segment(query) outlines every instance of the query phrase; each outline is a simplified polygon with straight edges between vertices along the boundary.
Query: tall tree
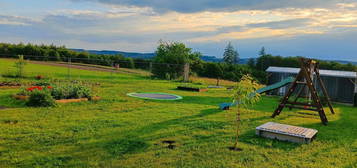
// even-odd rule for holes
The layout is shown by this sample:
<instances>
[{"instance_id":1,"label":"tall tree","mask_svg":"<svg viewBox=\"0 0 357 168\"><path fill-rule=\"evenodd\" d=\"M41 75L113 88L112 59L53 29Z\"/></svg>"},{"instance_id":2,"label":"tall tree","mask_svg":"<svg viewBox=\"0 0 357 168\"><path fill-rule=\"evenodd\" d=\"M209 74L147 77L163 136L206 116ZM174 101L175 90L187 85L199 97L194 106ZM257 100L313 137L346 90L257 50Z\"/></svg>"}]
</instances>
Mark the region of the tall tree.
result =
<instances>
[{"instance_id":1,"label":"tall tree","mask_svg":"<svg viewBox=\"0 0 357 168\"><path fill-rule=\"evenodd\" d=\"M231 43L232 42L229 42L225 49L223 56L223 61L229 64L237 64L239 61L239 55L237 51L238 50L235 50Z\"/></svg>"},{"instance_id":2,"label":"tall tree","mask_svg":"<svg viewBox=\"0 0 357 168\"><path fill-rule=\"evenodd\" d=\"M153 58L154 64L152 73L157 77L162 78L176 79L183 76L184 64L188 63L191 65L195 62L200 59L201 54L197 52L192 52L192 49L185 46L185 44L177 42L168 42L160 41L160 43L156 51L156 56Z\"/></svg>"},{"instance_id":3,"label":"tall tree","mask_svg":"<svg viewBox=\"0 0 357 168\"><path fill-rule=\"evenodd\" d=\"M255 58L249 58L248 63L247 61L247 65L251 68L255 68L256 62Z\"/></svg>"},{"instance_id":4,"label":"tall tree","mask_svg":"<svg viewBox=\"0 0 357 168\"><path fill-rule=\"evenodd\" d=\"M266 55L265 47L263 46L259 52L259 56L263 56Z\"/></svg>"},{"instance_id":5,"label":"tall tree","mask_svg":"<svg viewBox=\"0 0 357 168\"><path fill-rule=\"evenodd\" d=\"M259 52L259 58L260 62L259 61L260 66L258 66L260 67L256 66L261 69L259 70L264 70L264 68L265 64L264 59L260 59L261 58L266 56L265 47L263 46Z\"/></svg>"}]
</instances>

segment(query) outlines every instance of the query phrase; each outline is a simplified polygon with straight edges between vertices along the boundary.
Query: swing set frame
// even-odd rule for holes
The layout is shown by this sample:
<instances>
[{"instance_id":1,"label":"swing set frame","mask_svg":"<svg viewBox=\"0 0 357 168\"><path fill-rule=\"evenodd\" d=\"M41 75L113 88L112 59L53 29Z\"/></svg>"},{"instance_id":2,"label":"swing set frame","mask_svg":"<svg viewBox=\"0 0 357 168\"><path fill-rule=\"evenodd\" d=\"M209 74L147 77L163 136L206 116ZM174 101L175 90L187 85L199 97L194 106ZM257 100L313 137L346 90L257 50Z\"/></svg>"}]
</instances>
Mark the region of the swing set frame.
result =
<instances>
[{"instance_id":1,"label":"swing set frame","mask_svg":"<svg viewBox=\"0 0 357 168\"><path fill-rule=\"evenodd\" d=\"M316 86L315 86L313 78L316 77L316 79L319 84L323 94L326 98L327 104L332 114L335 114L332 105L331 101L329 97L325 86L321 78L319 71L319 63L311 59L304 58L300 58L300 65L301 69L295 79L292 83L288 91L283 98L274 112L271 118L273 118L280 114L285 107L287 107L291 109L294 108L306 110L315 111L319 114L321 121L324 125L327 125L328 121L322 104L321 99L318 94ZM307 89L309 98L313 101L310 102L299 102L298 99L302 97L302 92ZM299 85L302 85L301 89L299 90L297 95L293 101L290 101L289 98L291 98L293 94L298 88Z\"/></svg>"}]
</instances>

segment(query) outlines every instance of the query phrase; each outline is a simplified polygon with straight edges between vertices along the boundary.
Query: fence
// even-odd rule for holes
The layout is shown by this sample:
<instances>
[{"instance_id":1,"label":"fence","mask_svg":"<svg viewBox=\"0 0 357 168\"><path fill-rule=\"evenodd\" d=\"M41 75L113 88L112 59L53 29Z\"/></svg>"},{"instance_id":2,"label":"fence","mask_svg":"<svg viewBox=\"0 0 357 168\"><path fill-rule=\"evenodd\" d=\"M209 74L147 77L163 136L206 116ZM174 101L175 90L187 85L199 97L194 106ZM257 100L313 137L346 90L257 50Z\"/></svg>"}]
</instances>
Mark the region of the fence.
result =
<instances>
[{"instance_id":1,"label":"fence","mask_svg":"<svg viewBox=\"0 0 357 168\"><path fill-rule=\"evenodd\" d=\"M154 73L156 77L170 79L175 79L182 76L184 81L188 81L190 68L188 64L182 65L183 64L160 63L153 62L150 60L132 60L117 60L100 59L86 58L74 58L68 57L62 60L57 60L58 57L48 56L23 55L24 59L29 62L33 64L37 64L46 65L57 67L65 67L67 70L65 78L71 80L81 79L81 73L74 73L75 70L88 70L92 73L108 73L112 76L117 73L126 73L140 75L152 78ZM52 76L49 71L33 68L26 68L26 75L31 76L36 76L40 75L47 76ZM3 76L10 75L14 69L13 67L5 69L1 72ZM18 55L14 55L0 54L0 58L18 59Z\"/></svg>"}]
</instances>

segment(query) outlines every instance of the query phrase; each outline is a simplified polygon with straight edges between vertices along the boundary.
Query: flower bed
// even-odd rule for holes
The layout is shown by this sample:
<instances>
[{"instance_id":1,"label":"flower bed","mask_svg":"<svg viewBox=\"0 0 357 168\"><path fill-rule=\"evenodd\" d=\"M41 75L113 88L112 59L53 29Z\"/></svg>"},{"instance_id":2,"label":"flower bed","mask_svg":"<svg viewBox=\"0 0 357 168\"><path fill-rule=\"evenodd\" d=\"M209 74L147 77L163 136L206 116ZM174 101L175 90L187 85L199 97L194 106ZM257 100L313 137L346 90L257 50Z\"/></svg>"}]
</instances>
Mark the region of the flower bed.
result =
<instances>
[{"instance_id":1,"label":"flower bed","mask_svg":"<svg viewBox=\"0 0 357 168\"><path fill-rule=\"evenodd\" d=\"M75 83L71 83L59 85L53 85L45 82L43 86L34 86L27 88L23 88L21 92L13 96L15 98L19 100L23 100L27 101L27 106L54 106L58 103L64 103L79 102L91 100L99 100L99 97L93 97L91 89L88 87L77 82L73 82Z\"/></svg>"},{"instance_id":2,"label":"flower bed","mask_svg":"<svg viewBox=\"0 0 357 168\"><path fill-rule=\"evenodd\" d=\"M5 81L1 82L0 83L0 88L17 88L21 87L21 84L16 82L12 82Z\"/></svg>"},{"instance_id":3,"label":"flower bed","mask_svg":"<svg viewBox=\"0 0 357 168\"><path fill-rule=\"evenodd\" d=\"M91 99L86 98L72 99L63 99L55 100L56 103L71 103L75 102L90 101L88 100L93 101L98 101L102 98L98 96L94 96L96 97L92 97ZM13 99L14 98L18 100L25 100L25 101L29 99L30 96L17 95L13 95Z\"/></svg>"}]
</instances>

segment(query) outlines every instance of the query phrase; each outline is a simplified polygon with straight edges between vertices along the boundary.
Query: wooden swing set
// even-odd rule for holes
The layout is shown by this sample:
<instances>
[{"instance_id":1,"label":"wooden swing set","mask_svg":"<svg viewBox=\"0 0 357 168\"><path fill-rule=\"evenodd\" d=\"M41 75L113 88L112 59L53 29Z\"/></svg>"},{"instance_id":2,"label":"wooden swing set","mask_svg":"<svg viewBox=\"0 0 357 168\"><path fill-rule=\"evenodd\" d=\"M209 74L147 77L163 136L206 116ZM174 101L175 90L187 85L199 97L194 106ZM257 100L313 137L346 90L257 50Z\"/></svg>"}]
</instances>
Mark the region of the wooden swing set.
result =
<instances>
[{"instance_id":1,"label":"wooden swing set","mask_svg":"<svg viewBox=\"0 0 357 168\"><path fill-rule=\"evenodd\" d=\"M300 64L301 68L293 83L292 81L291 86L280 103L277 108L274 112L272 116L273 118L281 113L284 107L302 109L306 110L317 111L323 124L327 126L328 120L325 114L321 100L317 92L317 88L314 84L313 78L316 77L316 80L319 84L323 94L325 97L330 110L333 115L334 111L329 97L326 89L320 76L319 69L319 63L311 59L300 58ZM306 87L308 91L307 95L312 102L299 102L298 99L303 97L303 93ZM293 93L297 90L299 85L302 86L297 95L293 101L289 101L289 98L291 98Z\"/></svg>"}]
</instances>

